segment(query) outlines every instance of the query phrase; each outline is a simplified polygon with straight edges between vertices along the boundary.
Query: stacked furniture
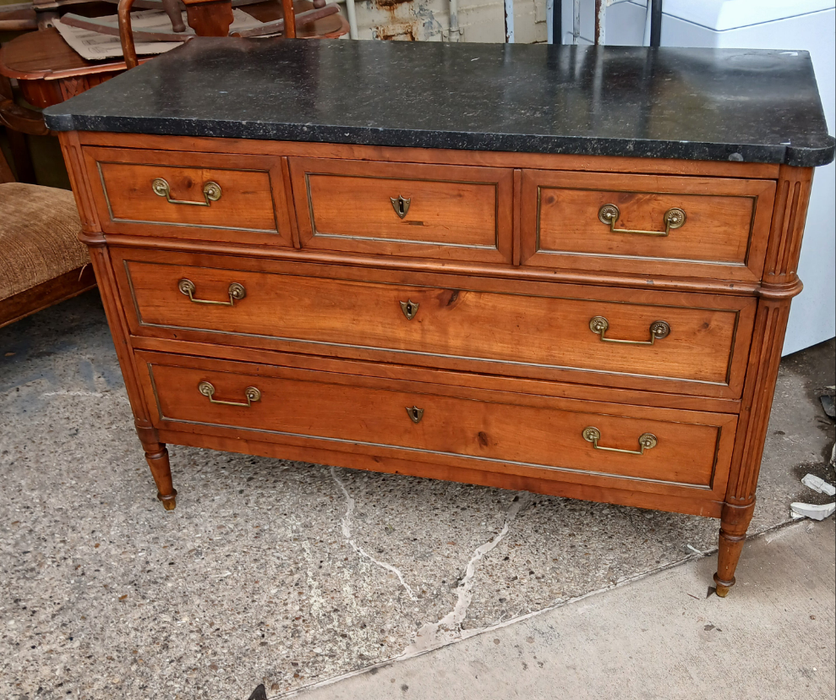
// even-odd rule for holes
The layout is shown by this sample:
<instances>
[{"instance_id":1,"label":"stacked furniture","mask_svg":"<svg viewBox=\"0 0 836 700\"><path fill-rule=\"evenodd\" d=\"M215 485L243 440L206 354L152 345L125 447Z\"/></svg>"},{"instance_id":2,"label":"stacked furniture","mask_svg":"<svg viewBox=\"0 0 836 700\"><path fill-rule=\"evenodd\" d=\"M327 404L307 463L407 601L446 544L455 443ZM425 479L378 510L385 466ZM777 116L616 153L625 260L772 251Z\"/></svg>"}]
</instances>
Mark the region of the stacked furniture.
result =
<instances>
[{"instance_id":1,"label":"stacked furniture","mask_svg":"<svg viewBox=\"0 0 836 700\"><path fill-rule=\"evenodd\" d=\"M771 52L356 42L198 40L47 112L47 122L60 136L142 443L164 507L176 504L166 442L457 481L721 518L717 593L727 594L755 503L756 484L790 299L802 288L795 273L813 167L833 158L808 55Z\"/></svg>"}]
</instances>

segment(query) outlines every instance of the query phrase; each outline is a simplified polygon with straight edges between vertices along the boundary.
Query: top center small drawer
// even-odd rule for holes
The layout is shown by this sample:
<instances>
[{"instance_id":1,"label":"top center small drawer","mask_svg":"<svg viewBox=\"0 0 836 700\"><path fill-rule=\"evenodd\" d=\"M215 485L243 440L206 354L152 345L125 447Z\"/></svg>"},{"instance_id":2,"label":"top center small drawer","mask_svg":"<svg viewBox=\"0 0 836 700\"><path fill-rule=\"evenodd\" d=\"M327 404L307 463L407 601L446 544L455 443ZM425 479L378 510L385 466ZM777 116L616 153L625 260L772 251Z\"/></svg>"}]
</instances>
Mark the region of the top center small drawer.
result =
<instances>
[{"instance_id":1,"label":"top center small drawer","mask_svg":"<svg viewBox=\"0 0 836 700\"><path fill-rule=\"evenodd\" d=\"M290 158L290 169L302 248L485 262L511 262L513 175L511 169L307 158Z\"/></svg>"}]
</instances>

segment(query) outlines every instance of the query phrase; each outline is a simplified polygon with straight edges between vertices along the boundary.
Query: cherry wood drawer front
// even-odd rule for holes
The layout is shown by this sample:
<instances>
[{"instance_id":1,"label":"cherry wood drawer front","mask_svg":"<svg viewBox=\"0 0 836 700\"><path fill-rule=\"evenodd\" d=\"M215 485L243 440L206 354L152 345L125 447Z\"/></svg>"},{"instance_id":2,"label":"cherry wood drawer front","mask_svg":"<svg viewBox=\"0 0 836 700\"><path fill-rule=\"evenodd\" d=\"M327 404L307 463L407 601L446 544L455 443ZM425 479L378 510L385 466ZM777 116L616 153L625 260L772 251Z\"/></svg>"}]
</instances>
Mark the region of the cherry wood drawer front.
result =
<instances>
[{"instance_id":1,"label":"cherry wood drawer front","mask_svg":"<svg viewBox=\"0 0 836 700\"><path fill-rule=\"evenodd\" d=\"M216 241L242 241L292 247L290 219L282 176L280 159L255 156L238 156L215 154L87 148L85 152L91 172L91 181L101 186L92 188L104 232L202 239Z\"/></svg>"},{"instance_id":2,"label":"cherry wood drawer front","mask_svg":"<svg viewBox=\"0 0 836 700\"><path fill-rule=\"evenodd\" d=\"M222 428L252 430L252 439L313 439L330 442L333 449L371 448L409 451L415 459L432 459L433 455L454 456L482 462L478 467L489 470L546 469L562 480L574 471L589 477L615 477L723 494L737 416L556 399L503 392L493 392L280 367L147 353L138 353L147 373L146 393L156 427L184 429L178 423L217 431Z\"/></svg>"},{"instance_id":3,"label":"cherry wood drawer front","mask_svg":"<svg viewBox=\"0 0 836 700\"><path fill-rule=\"evenodd\" d=\"M381 163L345 160L290 158L290 168L302 248L490 262L511 262L512 194L513 175L511 170L490 168Z\"/></svg>"},{"instance_id":4,"label":"cherry wood drawer front","mask_svg":"<svg viewBox=\"0 0 836 700\"><path fill-rule=\"evenodd\" d=\"M525 170L522 177L522 263L528 265L597 271L601 270L652 275L681 275L753 281L761 277L775 188L774 181L595 173L567 173Z\"/></svg>"},{"instance_id":5,"label":"cherry wood drawer front","mask_svg":"<svg viewBox=\"0 0 836 700\"><path fill-rule=\"evenodd\" d=\"M477 288L448 288L327 278L125 260L123 267L126 308L135 308L132 333L274 348L291 351L519 376L526 376L732 398L740 394L755 303L755 299L688 294L634 293L642 303L630 303L625 291L548 285L551 296L481 291ZM183 284L191 285L194 303L183 290ZM234 285L240 285L241 299L233 298Z\"/></svg>"}]
</instances>

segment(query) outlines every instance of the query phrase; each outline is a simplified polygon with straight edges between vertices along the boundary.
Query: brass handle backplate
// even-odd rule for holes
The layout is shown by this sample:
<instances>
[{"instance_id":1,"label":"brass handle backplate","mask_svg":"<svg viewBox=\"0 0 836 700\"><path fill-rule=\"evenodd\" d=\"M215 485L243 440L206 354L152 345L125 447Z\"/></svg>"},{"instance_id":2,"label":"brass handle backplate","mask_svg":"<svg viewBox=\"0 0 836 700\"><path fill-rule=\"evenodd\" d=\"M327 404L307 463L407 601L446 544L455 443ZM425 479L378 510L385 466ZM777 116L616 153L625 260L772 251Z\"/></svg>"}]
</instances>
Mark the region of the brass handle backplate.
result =
<instances>
[{"instance_id":1,"label":"brass handle backplate","mask_svg":"<svg viewBox=\"0 0 836 700\"><path fill-rule=\"evenodd\" d=\"M203 186L204 202L172 199L170 193L170 185L164 178L155 178L152 183L152 189L155 194L166 199L169 203L181 205L206 206L210 206L211 202L218 201L222 195L222 191L220 185L213 181L207 181Z\"/></svg>"},{"instance_id":2,"label":"brass handle backplate","mask_svg":"<svg viewBox=\"0 0 836 700\"><path fill-rule=\"evenodd\" d=\"M228 290L229 301L221 301L197 299L194 296L196 289L195 284L189 279L184 278L178 281L178 290L189 298L193 303L213 305L233 306L235 301L243 299L246 295L246 291L243 285L236 282L230 283Z\"/></svg>"},{"instance_id":3,"label":"brass handle backplate","mask_svg":"<svg viewBox=\"0 0 836 700\"><path fill-rule=\"evenodd\" d=\"M396 197L398 198L390 197L390 201L396 214L402 219L405 217L409 210L411 202L411 198L405 198L401 196Z\"/></svg>"},{"instance_id":4,"label":"brass handle backplate","mask_svg":"<svg viewBox=\"0 0 836 700\"><path fill-rule=\"evenodd\" d=\"M642 455L647 450L654 448L658 443L657 437L651 433L644 433L638 439L640 450L628 450L624 449L600 446L598 442L601 438L601 433L598 428L590 426L584 429L582 435L584 439L592 444L594 449L627 454Z\"/></svg>"},{"instance_id":5,"label":"brass handle backplate","mask_svg":"<svg viewBox=\"0 0 836 700\"><path fill-rule=\"evenodd\" d=\"M661 339L667 337L671 330L669 324L665 321L660 320L652 322L649 329L650 336L648 341L638 341L608 338L604 336L609 326L608 321L604 316L595 316L590 320L589 325L591 331L599 335L601 341L606 342L633 345L654 345L656 339Z\"/></svg>"},{"instance_id":6,"label":"brass handle backplate","mask_svg":"<svg viewBox=\"0 0 836 700\"><path fill-rule=\"evenodd\" d=\"M682 227L685 223L687 217L683 209L674 207L668 210L663 217L663 222L665 225L665 231L632 230L628 229L617 229L615 226L620 214L619 208L613 204L605 204L600 208L598 216L599 220L604 224L609 226L611 232L615 233L638 234L664 237L669 235L670 231Z\"/></svg>"},{"instance_id":7,"label":"brass handle backplate","mask_svg":"<svg viewBox=\"0 0 836 700\"><path fill-rule=\"evenodd\" d=\"M400 306L404 315L408 320L412 320L417 313L419 307L419 303L409 300L407 301L400 301Z\"/></svg>"},{"instance_id":8,"label":"brass handle backplate","mask_svg":"<svg viewBox=\"0 0 836 700\"><path fill-rule=\"evenodd\" d=\"M421 421L425 410L416 406L411 407L406 407L406 411L413 423L417 424Z\"/></svg>"},{"instance_id":9,"label":"brass handle backplate","mask_svg":"<svg viewBox=\"0 0 836 700\"><path fill-rule=\"evenodd\" d=\"M220 400L214 398L215 388L209 381L201 381L198 386L198 391L209 399L211 403L223 405L245 407L250 407L252 403L260 401L261 397L261 391L256 387L250 386L245 389L246 402L240 402Z\"/></svg>"}]
</instances>

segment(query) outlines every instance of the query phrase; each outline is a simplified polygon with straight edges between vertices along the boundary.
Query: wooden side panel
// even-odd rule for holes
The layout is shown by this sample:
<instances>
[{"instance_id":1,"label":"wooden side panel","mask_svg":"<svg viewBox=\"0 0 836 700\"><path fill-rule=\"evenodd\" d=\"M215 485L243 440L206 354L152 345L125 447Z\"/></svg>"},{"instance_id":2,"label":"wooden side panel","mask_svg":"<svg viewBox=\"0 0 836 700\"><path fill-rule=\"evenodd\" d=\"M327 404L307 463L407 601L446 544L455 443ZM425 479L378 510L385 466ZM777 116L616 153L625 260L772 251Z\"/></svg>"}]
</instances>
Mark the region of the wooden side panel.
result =
<instances>
[{"instance_id":1,"label":"wooden side panel","mask_svg":"<svg viewBox=\"0 0 836 700\"><path fill-rule=\"evenodd\" d=\"M512 245L513 174L511 170L483 168L361 162L320 159L290 158L289 162L302 248L492 262L510 262Z\"/></svg>"},{"instance_id":2,"label":"wooden side panel","mask_svg":"<svg viewBox=\"0 0 836 700\"><path fill-rule=\"evenodd\" d=\"M527 170L523 175L523 264L653 274L684 274L746 280L760 280L774 192L774 183L765 181L648 176L629 176L600 173L560 173ZM667 212L678 209L685 214L681 227L668 229L665 222ZM605 205L614 205L618 213L612 226L601 221L599 214Z\"/></svg>"},{"instance_id":3,"label":"wooden side panel","mask_svg":"<svg viewBox=\"0 0 836 700\"><path fill-rule=\"evenodd\" d=\"M425 460L437 454L481 461L486 470L542 469L554 474L543 478L571 478L576 471L592 477L607 476L661 485L673 491L697 488L712 492L725 482L735 416L597 404L395 381L184 357L170 357L141 353L149 374L145 392L156 405L155 426L163 428L184 424L213 428L244 429L259 433L261 439L281 438L314 439L339 445L361 445L381 449L400 449L423 454ZM582 434L590 425L600 430L599 446L632 452L597 449ZM639 436L652 432L658 444L640 454ZM207 381L212 390L199 390Z\"/></svg>"}]
</instances>

